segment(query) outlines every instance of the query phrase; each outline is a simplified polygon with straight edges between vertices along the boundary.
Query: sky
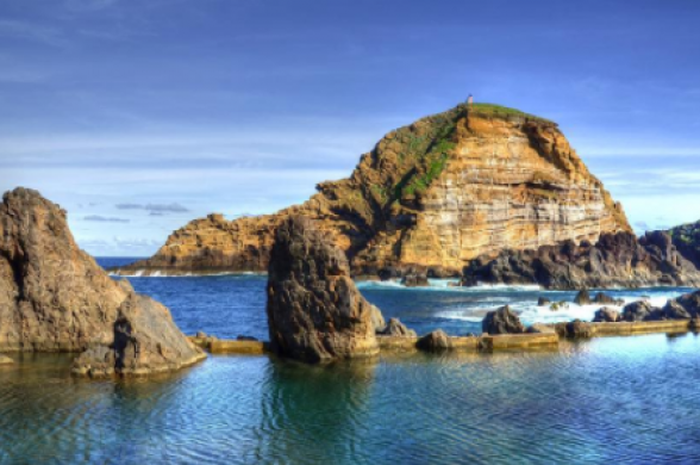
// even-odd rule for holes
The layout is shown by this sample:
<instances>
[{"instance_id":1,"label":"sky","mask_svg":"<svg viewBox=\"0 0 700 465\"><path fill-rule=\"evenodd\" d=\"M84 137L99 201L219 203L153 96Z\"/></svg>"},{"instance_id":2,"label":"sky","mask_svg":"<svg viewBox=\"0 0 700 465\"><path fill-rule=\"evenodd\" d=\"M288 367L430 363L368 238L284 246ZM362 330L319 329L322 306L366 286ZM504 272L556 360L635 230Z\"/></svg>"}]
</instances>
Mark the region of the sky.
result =
<instances>
[{"instance_id":1,"label":"sky","mask_svg":"<svg viewBox=\"0 0 700 465\"><path fill-rule=\"evenodd\" d=\"M155 252L171 232L195 218L217 211L231 219L242 215L269 213L309 198L318 182L347 176L359 160L386 133L426 115L447 110L474 94L476 101L498 103L555 120L589 168L622 203L637 233L700 219L700 4L694 0L517 1L247 0L0 0L0 191L22 186L34 188L67 210L71 228L80 246L95 256L148 256Z\"/></svg>"}]
</instances>

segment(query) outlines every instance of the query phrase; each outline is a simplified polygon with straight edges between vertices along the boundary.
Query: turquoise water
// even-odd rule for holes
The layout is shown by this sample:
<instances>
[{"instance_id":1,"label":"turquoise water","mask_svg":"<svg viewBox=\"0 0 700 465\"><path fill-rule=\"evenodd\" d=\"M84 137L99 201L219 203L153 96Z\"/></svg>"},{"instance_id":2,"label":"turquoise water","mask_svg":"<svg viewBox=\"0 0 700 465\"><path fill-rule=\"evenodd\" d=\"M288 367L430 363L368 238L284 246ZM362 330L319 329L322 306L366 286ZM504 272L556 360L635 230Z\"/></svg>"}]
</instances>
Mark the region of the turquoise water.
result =
<instances>
[{"instance_id":1,"label":"turquoise water","mask_svg":"<svg viewBox=\"0 0 700 465\"><path fill-rule=\"evenodd\" d=\"M385 356L376 360L311 367L263 356L217 356L174 375L155 379L96 382L72 379L69 374L70 357L57 355L26 355L14 366L0 367L0 463L404 463L651 463L655 462L696 463L700 460L700 415L695 407L700 399L700 337L689 334L675 337L663 335L600 339L562 346L559 351L522 353ZM164 301L186 333L200 329L225 337L244 333L264 337L264 276L229 277L131 279L136 288ZM531 302L543 292L533 289L485 289L468 291L432 288L407 290L391 285L362 284L363 293L390 315L398 315L422 332L432 327L447 327L456 334L476 329L476 315L485 307L510 302L534 318L554 318ZM629 298L641 292L659 299L683 290L616 291ZM569 312L589 312L584 308L572 308Z\"/></svg>"}]
</instances>

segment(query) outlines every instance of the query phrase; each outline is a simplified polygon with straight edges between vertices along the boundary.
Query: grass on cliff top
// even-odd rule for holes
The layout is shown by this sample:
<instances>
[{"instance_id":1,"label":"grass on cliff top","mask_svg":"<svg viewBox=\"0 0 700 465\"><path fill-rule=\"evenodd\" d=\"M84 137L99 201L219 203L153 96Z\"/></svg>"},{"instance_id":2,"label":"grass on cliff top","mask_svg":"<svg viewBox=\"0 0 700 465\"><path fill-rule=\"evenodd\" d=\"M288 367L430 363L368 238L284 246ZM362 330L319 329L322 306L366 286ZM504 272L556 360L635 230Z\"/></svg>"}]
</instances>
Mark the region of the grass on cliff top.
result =
<instances>
[{"instance_id":1,"label":"grass on cliff top","mask_svg":"<svg viewBox=\"0 0 700 465\"><path fill-rule=\"evenodd\" d=\"M555 124L553 121L511 108L494 104L486 103L475 103L472 110L475 114L492 117L500 118L515 117L525 118L544 123Z\"/></svg>"}]
</instances>

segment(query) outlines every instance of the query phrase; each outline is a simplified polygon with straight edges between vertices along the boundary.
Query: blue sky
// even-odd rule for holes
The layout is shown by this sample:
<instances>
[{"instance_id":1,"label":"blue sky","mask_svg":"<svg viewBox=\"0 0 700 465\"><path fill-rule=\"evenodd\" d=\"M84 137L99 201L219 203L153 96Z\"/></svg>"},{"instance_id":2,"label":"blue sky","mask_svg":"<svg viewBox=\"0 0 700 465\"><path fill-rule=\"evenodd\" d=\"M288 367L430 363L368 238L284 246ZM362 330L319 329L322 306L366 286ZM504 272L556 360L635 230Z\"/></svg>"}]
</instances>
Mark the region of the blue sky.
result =
<instances>
[{"instance_id":1,"label":"blue sky","mask_svg":"<svg viewBox=\"0 0 700 465\"><path fill-rule=\"evenodd\" d=\"M81 246L94 255L151 255L171 231L208 212L221 212L230 217L271 212L306 199L319 181L347 176L363 153L387 132L428 114L449 109L473 93L478 101L495 102L554 119L595 174L623 204L637 231L700 220L700 1L457 1L123 0L0 0L0 190L22 185L35 188L68 210L70 225Z\"/></svg>"}]
</instances>

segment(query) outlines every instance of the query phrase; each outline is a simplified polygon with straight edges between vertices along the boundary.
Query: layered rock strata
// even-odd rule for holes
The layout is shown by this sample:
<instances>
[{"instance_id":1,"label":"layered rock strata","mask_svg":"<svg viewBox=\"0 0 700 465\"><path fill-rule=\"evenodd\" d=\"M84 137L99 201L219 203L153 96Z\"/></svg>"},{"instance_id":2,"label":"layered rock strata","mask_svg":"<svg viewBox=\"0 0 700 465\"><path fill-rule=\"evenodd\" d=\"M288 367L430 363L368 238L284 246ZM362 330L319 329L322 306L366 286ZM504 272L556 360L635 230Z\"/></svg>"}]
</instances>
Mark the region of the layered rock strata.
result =
<instances>
[{"instance_id":1,"label":"layered rock strata","mask_svg":"<svg viewBox=\"0 0 700 465\"><path fill-rule=\"evenodd\" d=\"M155 256L117 271L126 274L137 271L171 273L234 271L266 271L276 228L293 214L315 219L318 229L328 231L334 243L348 254L354 274L388 277L427 273L431 276L456 276L466 264L477 257L495 256L504 249L513 250L533 249L566 241L597 241L601 234L631 230L623 211L581 161L555 123L510 109L489 105L475 105L472 111L461 105L449 111L425 118L387 134L370 153L365 153L349 178L317 185L318 192L306 202L274 214L226 221L221 214L195 220L172 234Z\"/></svg>"},{"instance_id":2,"label":"layered rock strata","mask_svg":"<svg viewBox=\"0 0 700 465\"><path fill-rule=\"evenodd\" d=\"M347 258L343 251L333 243L328 234L318 229L312 221L302 216L288 217L278 228L271 254L267 291L267 316L272 350L279 355L311 363L316 363L338 359L377 355L379 348L375 334L377 321L376 308L364 299L351 279Z\"/></svg>"},{"instance_id":3,"label":"layered rock strata","mask_svg":"<svg viewBox=\"0 0 700 465\"><path fill-rule=\"evenodd\" d=\"M648 233L638 240L632 233L603 234L598 242L583 241L579 244L569 241L553 246L544 246L534 250L516 251L504 250L495 258L485 256L473 261L463 270L463 284L469 286L481 283L536 284L552 289L661 286L700 286L700 272L679 253L668 234L659 231Z\"/></svg>"},{"instance_id":4,"label":"layered rock strata","mask_svg":"<svg viewBox=\"0 0 700 465\"><path fill-rule=\"evenodd\" d=\"M74 367L75 373L95 375L135 375L174 370L195 362L204 357L203 353L191 344L179 330L165 307L147 297L136 294L127 281L115 282L84 252L78 248L67 225L66 212L31 190L19 188L5 194L0 209L0 352L84 352Z\"/></svg>"}]
</instances>

